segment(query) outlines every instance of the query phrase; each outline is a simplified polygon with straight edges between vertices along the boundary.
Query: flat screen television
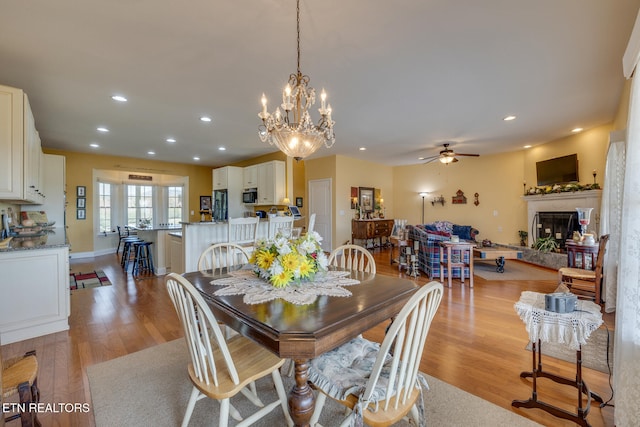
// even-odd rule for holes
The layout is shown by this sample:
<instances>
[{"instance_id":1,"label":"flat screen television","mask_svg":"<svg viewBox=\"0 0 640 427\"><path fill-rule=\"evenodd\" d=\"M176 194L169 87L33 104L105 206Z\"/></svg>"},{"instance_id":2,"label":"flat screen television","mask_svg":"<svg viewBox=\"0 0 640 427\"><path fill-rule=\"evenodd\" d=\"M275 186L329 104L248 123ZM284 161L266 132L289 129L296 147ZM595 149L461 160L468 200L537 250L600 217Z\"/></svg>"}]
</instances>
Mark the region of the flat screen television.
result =
<instances>
[{"instance_id":1,"label":"flat screen television","mask_svg":"<svg viewBox=\"0 0 640 427\"><path fill-rule=\"evenodd\" d=\"M577 154L573 154L564 156L542 161L536 163L537 181L537 185L540 186L550 185L564 183L577 182L579 181L578 172L578 163Z\"/></svg>"}]
</instances>

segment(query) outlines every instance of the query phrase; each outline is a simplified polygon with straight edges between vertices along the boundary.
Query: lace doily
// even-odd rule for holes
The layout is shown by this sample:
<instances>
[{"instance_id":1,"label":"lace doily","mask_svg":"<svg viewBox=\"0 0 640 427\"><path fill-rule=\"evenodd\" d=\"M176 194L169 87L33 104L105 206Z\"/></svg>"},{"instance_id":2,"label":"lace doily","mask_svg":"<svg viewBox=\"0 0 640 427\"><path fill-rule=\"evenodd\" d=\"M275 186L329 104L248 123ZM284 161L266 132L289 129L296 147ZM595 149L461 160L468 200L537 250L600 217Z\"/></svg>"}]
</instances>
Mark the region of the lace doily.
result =
<instances>
[{"instance_id":1,"label":"lace doily","mask_svg":"<svg viewBox=\"0 0 640 427\"><path fill-rule=\"evenodd\" d=\"M210 284L225 287L214 292L215 296L236 295L244 295L243 302L247 304L257 304L267 302L279 298L298 305L311 304L321 295L343 297L352 296L351 292L342 287L359 284L361 281L347 277L351 273L347 271L330 271L318 276L311 282L293 283L284 288L277 288L260 278L251 270L240 270L229 273L230 277L213 280Z\"/></svg>"},{"instance_id":2,"label":"lace doily","mask_svg":"<svg viewBox=\"0 0 640 427\"><path fill-rule=\"evenodd\" d=\"M567 344L572 350L578 350L580 345L584 345L592 332L599 328L603 321L600 306L590 301L578 300L576 310L571 313L556 313L545 310L545 294L528 291L523 291L520 300L513 306L525 325L531 342L538 341L563 344Z\"/></svg>"}]
</instances>

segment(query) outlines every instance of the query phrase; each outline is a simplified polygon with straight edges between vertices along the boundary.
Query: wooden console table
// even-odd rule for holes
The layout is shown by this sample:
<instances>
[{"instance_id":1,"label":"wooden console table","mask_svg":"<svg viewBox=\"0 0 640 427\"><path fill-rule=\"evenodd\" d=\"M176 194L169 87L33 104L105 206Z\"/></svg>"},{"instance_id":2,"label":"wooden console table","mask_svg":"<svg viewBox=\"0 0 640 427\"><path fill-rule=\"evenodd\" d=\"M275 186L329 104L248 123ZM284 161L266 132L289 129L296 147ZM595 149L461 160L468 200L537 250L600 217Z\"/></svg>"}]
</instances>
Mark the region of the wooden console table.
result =
<instances>
[{"instance_id":1,"label":"wooden console table","mask_svg":"<svg viewBox=\"0 0 640 427\"><path fill-rule=\"evenodd\" d=\"M385 245L389 242L389 237L393 229L394 223L394 219L372 219L358 220L352 219L352 237L351 241L353 245L356 240L364 240L365 242L364 246L366 247L369 240L373 242L373 247L379 247L383 246L383 238L386 238ZM378 245L374 244L376 239L378 239L379 243Z\"/></svg>"},{"instance_id":2,"label":"wooden console table","mask_svg":"<svg viewBox=\"0 0 640 427\"><path fill-rule=\"evenodd\" d=\"M602 398L589 390L582 377L582 365L581 348L586 342L592 332L599 328L603 322L600 306L590 301L578 300L576 311L569 313L556 313L545 310L545 295L541 293L523 291L520 299L515 305L515 309L526 326L532 345L532 372L521 372L520 378L532 378L532 396L526 400L512 400L512 406L519 408L536 408L541 409L557 417L570 420L584 427L590 427L586 419L590 410L591 398L602 403ZM541 345L543 338L550 342L563 343L576 351L576 378L566 378L543 370ZM537 378L547 378L558 383L575 387L577 391L577 413L573 413L542 401L538 399ZM587 399L585 407L583 407L583 394Z\"/></svg>"}]
</instances>

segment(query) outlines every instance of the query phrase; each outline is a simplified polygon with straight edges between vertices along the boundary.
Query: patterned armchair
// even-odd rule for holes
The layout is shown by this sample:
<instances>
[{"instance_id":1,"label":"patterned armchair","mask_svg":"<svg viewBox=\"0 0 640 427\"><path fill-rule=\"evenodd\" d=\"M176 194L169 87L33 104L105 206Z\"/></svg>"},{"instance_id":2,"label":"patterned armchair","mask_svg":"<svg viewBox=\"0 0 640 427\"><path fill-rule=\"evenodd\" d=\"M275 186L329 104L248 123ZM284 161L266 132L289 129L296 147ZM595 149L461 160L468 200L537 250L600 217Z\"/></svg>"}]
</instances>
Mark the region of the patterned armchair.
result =
<instances>
[{"instance_id":1,"label":"patterned armchair","mask_svg":"<svg viewBox=\"0 0 640 427\"><path fill-rule=\"evenodd\" d=\"M461 241L475 242L479 231L471 226L462 226L446 221L438 221L436 222L412 226L408 225L409 234L409 239L420 242L418 259L419 265L419 269L426 273L429 279L439 278L440 272L440 248L439 243L443 241L449 241L451 235L458 235ZM460 278L461 267L453 267L452 272L452 278ZM464 260L465 264L469 262L469 253L465 251ZM465 277L469 277L469 270L465 266ZM446 267L443 271L443 277L447 277Z\"/></svg>"}]
</instances>

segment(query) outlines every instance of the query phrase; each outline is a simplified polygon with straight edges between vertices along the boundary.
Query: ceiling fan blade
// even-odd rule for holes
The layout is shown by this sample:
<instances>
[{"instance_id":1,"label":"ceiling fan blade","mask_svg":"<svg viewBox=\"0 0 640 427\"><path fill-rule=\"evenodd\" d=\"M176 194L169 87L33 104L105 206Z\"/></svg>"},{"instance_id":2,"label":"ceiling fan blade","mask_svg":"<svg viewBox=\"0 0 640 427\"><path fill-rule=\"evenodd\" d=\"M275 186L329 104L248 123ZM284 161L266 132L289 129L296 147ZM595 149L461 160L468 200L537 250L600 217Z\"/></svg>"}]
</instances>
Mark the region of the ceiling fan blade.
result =
<instances>
[{"instance_id":1,"label":"ceiling fan blade","mask_svg":"<svg viewBox=\"0 0 640 427\"><path fill-rule=\"evenodd\" d=\"M477 157L481 156L478 154L471 154L459 153L455 153L455 156L464 156Z\"/></svg>"}]
</instances>

